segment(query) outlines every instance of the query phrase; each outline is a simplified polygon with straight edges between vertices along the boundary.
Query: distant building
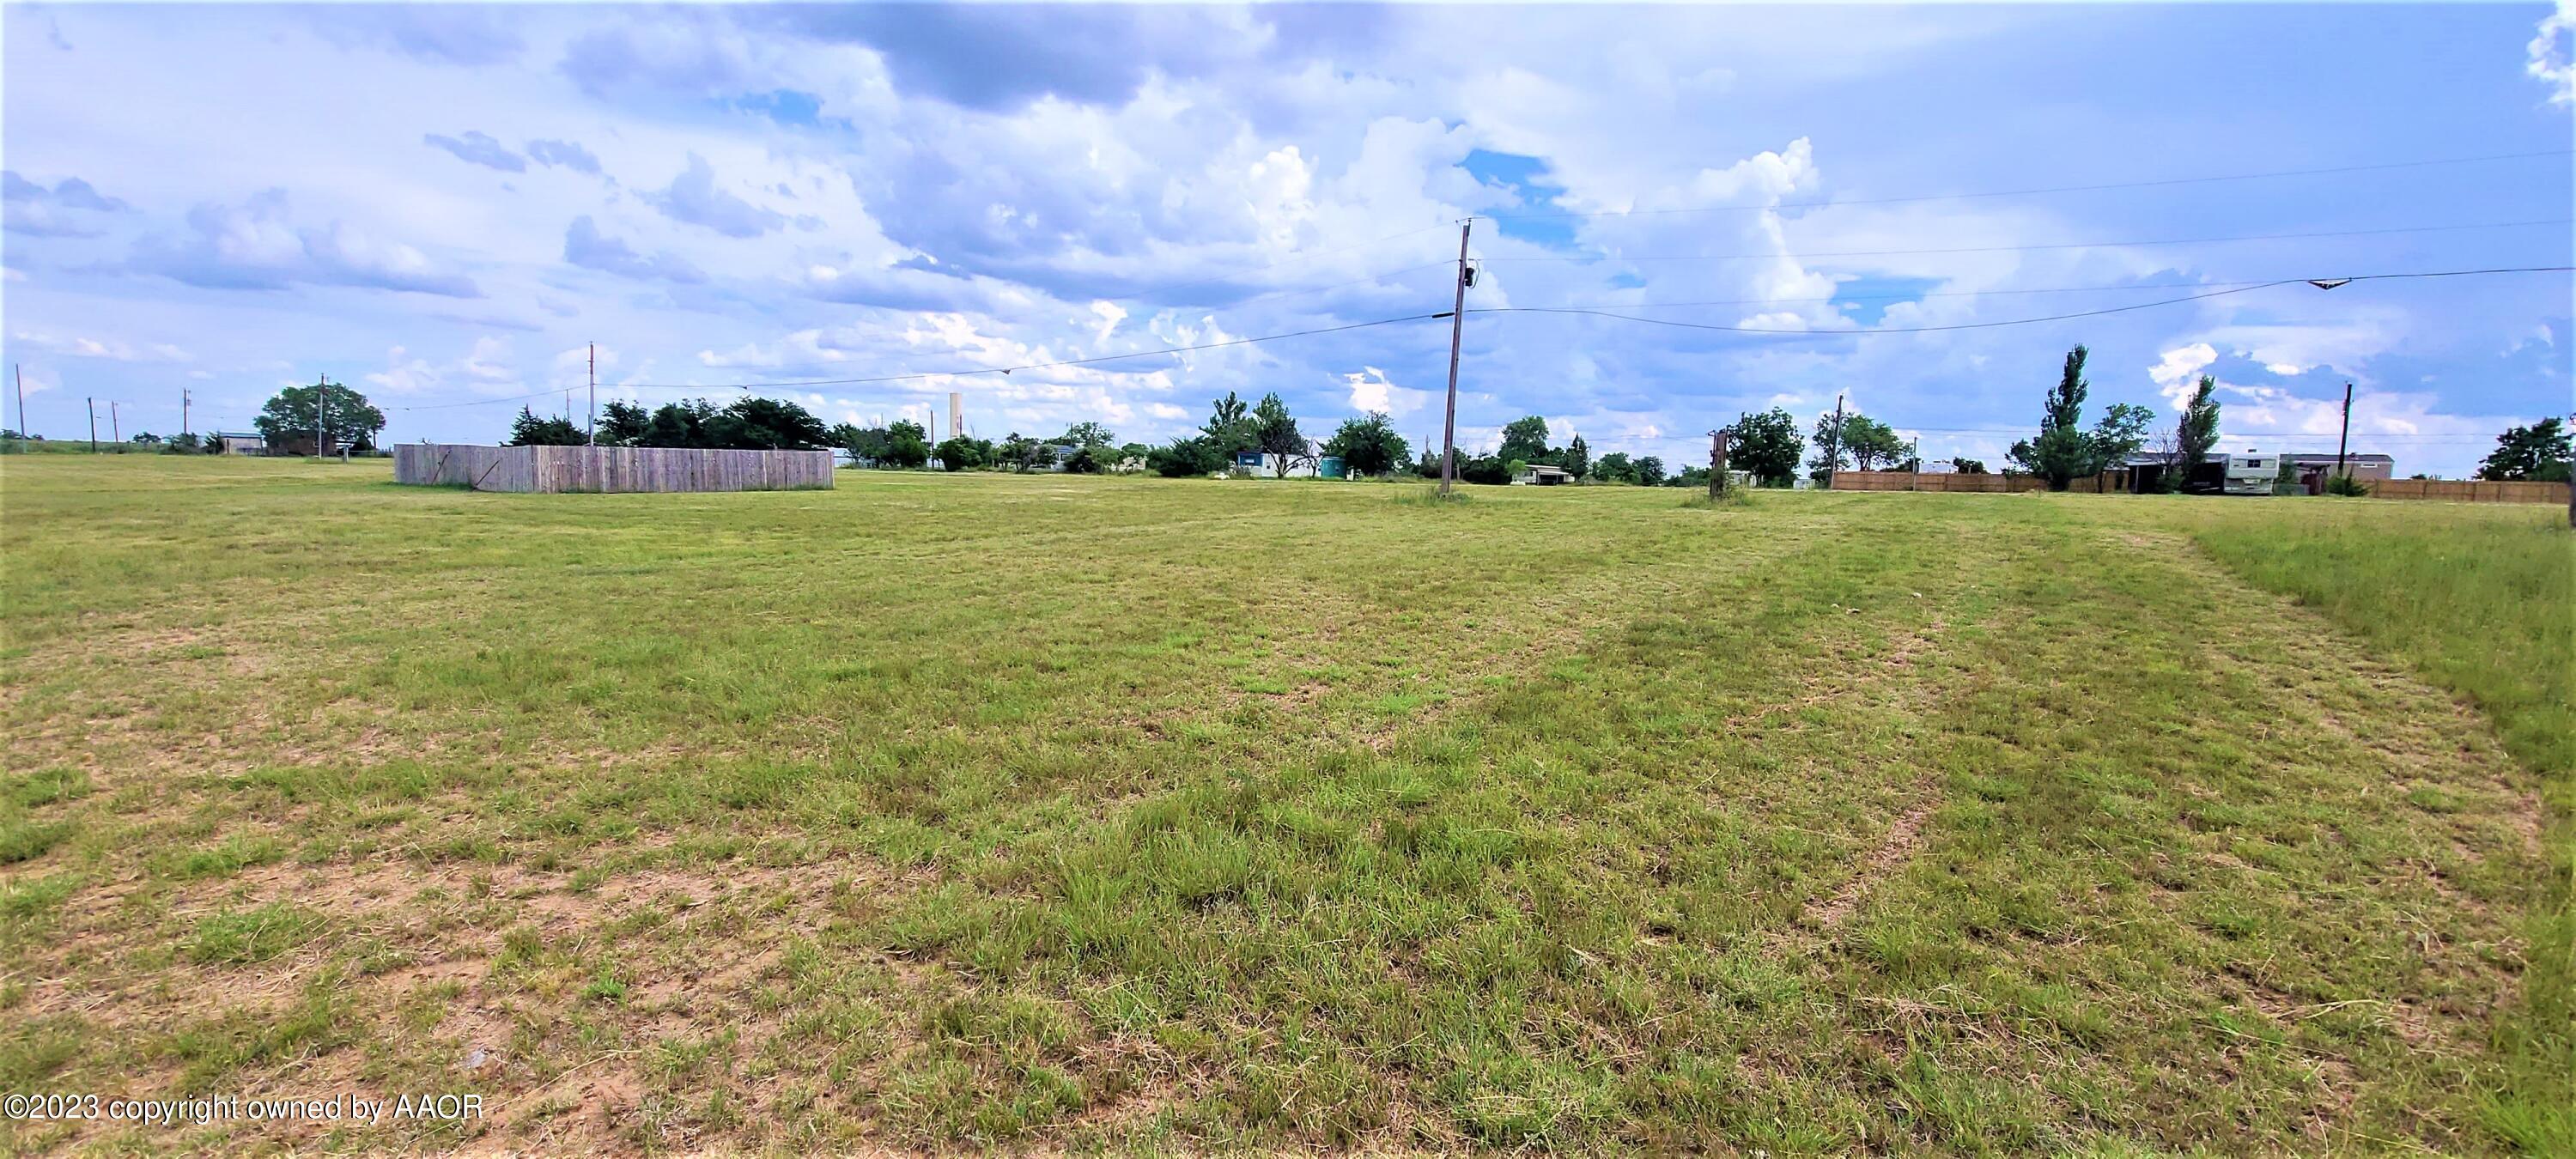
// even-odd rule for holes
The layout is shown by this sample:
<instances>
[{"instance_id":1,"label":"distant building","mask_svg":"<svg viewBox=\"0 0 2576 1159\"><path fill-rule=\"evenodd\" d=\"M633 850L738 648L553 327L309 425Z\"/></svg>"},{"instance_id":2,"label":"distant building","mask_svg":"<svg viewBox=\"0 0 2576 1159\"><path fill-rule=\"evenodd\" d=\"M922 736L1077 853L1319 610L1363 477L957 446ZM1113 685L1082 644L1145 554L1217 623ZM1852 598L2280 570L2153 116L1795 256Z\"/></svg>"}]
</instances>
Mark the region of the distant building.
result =
<instances>
[{"instance_id":1,"label":"distant building","mask_svg":"<svg viewBox=\"0 0 2576 1159\"><path fill-rule=\"evenodd\" d=\"M1531 465L1511 481L1516 485L1532 485L1545 486L1566 484L1575 481L1571 472L1559 467L1544 465Z\"/></svg>"},{"instance_id":2,"label":"distant building","mask_svg":"<svg viewBox=\"0 0 2576 1159\"><path fill-rule=\"evenodd\" d=\"M2330 452L2264 454L2260 452L2211 450L2205 457L2204 464L2192 472L2186 491L2220 491L2231 471L2241 475L2244 469L2230 461L2258 458L2275 473L2286 467L2293 481L2311 494L2322 494L2325 482L2335 471L2338 456ZM2130 471L2132 490L2142 493L2155 491L2167 466L2165 456L2151 451L2130 454L2124 462ZM2343 456L2346 471L2359 480L2385 480L2395 478L2393 458L2383 453L2350 452Z\"/></svg>"},{"instance_id":3,"label":"distant building","mask_svg":"<svg viewBox=\"0 0 2576 1159\"><path fill-rule=\"evenodd\" d=\"M218 453L232 455L264 455L269 452L265 437L258 432L216 431L209 436Z\"/></svg>"}]
</instances>

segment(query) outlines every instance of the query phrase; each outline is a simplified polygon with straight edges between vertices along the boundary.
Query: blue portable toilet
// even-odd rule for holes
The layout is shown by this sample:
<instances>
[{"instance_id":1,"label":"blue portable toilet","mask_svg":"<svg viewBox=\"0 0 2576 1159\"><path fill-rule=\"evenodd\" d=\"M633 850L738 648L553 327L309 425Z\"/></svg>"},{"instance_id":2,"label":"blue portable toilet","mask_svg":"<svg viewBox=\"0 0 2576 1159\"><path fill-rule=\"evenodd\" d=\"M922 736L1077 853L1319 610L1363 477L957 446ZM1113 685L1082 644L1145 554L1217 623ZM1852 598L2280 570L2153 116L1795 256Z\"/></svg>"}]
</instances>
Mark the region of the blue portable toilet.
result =
<instances>
[{"instance_id":1,"label":"blue portable toilet","mask_svg":"<svg viewBox=\"0 0 2576 1159\"><path fill-rule=\"evenodd\" d=\"M1317 461L1317 477L1328 479L1341 479L1346 477L1344 462L1339 456L1322 456Z\"/></svg>"}]
</instances>

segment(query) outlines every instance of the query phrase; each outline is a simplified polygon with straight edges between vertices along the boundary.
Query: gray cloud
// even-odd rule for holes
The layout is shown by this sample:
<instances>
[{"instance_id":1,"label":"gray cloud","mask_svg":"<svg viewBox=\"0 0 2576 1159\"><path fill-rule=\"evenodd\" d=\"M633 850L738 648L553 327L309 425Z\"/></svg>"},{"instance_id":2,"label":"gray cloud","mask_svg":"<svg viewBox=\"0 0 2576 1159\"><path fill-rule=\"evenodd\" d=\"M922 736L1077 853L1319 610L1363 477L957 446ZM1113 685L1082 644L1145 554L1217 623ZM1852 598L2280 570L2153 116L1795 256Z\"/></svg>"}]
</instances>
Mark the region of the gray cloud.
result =
<instances>
[{"instance_id":1,"label":"gray cloud","mask_svg":"<svg viewBox=\"0 0 2576 1159\"><path fill-rule=\"evenodd\" d=\"M645 194L648 201L674 220L707 228L730 237L753 238L780 228L786 220L781 214L751 205L740 197L716 187L714 171L702 157L691 152L688 166L664 192Z\"/></svg>"},{"instance_id":2,"label":"gray cloud","mask_svg":"<svg viewBox=\"0 0 2576 1159\"><path fill-rule=\"evenodd\" d=\"M13 171L0 170L0 201L5 201L5 226L8 231L30 236L93 237L102 231L73 217L66 211L121 212L132 208L122 200L101 195L87 182L79 178L65 178L50 189Z\"/></svg>"},{"instance_id":3,"label":"gray cloud","mask_svg":"<svg viewBox=\"0 0 2576 1159\"><path fill-rule=\"evenodd\" d=\"M1074 7L1005 4L960 6L887 4L838 7L798 6L745 14L748 20L774 20L792 30L817 39L861 42L880 52L899 87L973 109L1011 109L1047 95L1081 103L1124 103L1150 75L1199 76L1224 71L1258 54L1271 42L1271 29L1236 12L1174 7Z\"/></svg>"},{"instance_id":4,"label":"gray cloud","mask_svg":"<svg viewBox=\"0 0 2576 1159\"><path fill-rule=\"evenodd\" d=\"M433 271L426 257L408 244L383 242L339 221L320 228L294 225L284 190L270 189L235 207L207 202L192 209L187 218L191 234L185 238L151 237L138 244L125 269L161 276L202 288L276 290L300 284L364 287L460 298L479 298L483 294L469 277Z\"/></svg>"},{"instance_id":5,"label":"gray cloud","mask_svg":"<svg viewBox=\"0 0 2576 1159\"><path fill-rule=\"evenodd\" d=\"M430 5L346 5L307 10L307 16L320 36L341 47L368 46L431 62L471 66L498 64L514 60L526 46L509 21L496 11L451 4Z\"/></svg>"},{"instance_id":6,"label":"gray cloud","mask_svg":"<svg viewBox=\"0 0 2576 1159\"><path fill-rule=\"evenodd\" d=\"M599 160L579 143L541 139L526 142L527 157L544 165L558 166L597 176L602 170Z\"/></svg>"},{"instance_id":7,"label":"gray cloud","mask_svg":"<svg viewBox=\"0 0 2576 1159\"><path fill-rule=\"evenodd\" d=\"M682 284L699 284L707 281L704 273L684 259L666 252L646 256L637 254L624 240L603 235L590 215L583 215L573 220L568 227L563 254L566 261L574 265L641 280L659 280Z\"/></svg>"},{"instance_id":8,"label":"gray cloud","mask_svg":"<svg viewBox=\"0 0 2576 1159\"><path fill-rule=\"evenodd\" d=\"M466 131L459 138L430 133L423 136L424 143L444 150L469 163L510 172L525 172L525 159L510 150L493 137L478 131Z\"/></svg>"}]
</instances>

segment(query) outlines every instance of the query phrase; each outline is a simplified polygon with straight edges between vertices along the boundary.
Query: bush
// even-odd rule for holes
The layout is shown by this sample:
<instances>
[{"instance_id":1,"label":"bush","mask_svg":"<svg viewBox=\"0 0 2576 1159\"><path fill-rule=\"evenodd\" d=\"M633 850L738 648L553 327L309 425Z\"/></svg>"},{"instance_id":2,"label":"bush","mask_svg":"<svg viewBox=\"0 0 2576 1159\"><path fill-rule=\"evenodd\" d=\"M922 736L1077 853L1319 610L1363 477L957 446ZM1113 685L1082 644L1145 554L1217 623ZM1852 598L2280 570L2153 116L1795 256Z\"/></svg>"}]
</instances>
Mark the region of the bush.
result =
<instances>
[{"instance_id":1,"label":"bush","mask_svg":"<svg viewBox=\"0 0 2576 1159\"><path fill-rule=\"evenodd\" d=\"M2366 496L2371 493L2370 485L2355 478L2348 474L2338 474L2328 478L2324 487L2324 493L2329 495L2355 497Z\"/></svg>"},{"instance_id":2,"label":"bush","mask_svg":"<svg viewBox=\"0 0 2576 1159\"><path fill-rule=\"evenodd\" d=\"M1226 468L1230 459L1213 441L1202 437L1180 438L1167 446L1153 449L1147 456L1147 467L1163 477L1178 478L1206 476Z\"/></svg>"}]
</instances>

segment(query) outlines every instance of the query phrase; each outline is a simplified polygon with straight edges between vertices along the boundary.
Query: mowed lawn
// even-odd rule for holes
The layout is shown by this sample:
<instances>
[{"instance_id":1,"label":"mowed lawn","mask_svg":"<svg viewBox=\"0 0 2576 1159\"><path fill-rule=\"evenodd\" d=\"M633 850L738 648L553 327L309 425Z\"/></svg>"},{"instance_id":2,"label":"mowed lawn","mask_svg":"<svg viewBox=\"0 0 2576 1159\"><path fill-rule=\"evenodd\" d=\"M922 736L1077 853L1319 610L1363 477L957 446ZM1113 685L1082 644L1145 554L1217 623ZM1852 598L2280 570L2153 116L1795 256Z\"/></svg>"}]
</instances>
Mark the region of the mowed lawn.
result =
<instances>
[{"instance_id":1,"label":"mowed lawn","mask_svg":"<svg viewBox=\"0 0 2576 1159\"><path fill-rule=\"evenodd\" d=\"M191 1127L0 1123L0 1147L664 1150L1766 1149L1781 1152L2550 1151L2571 1135L2568 709L2576 550L2557 509L2349 501L1796 493L1710 509L1671 489L1474 489L1464 504L1423 503L1423 487L842 472L834 492L542 497L393 487L382 465L54 456L0 459L7 766L0 802L0 1089L141 1096L480 1093L481 1121Z\"/></svg>"}]
</instances>

